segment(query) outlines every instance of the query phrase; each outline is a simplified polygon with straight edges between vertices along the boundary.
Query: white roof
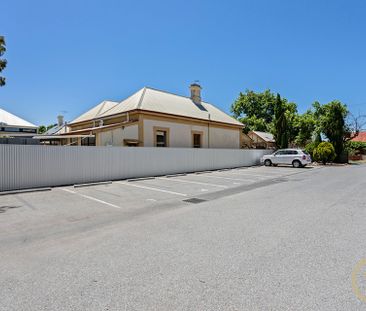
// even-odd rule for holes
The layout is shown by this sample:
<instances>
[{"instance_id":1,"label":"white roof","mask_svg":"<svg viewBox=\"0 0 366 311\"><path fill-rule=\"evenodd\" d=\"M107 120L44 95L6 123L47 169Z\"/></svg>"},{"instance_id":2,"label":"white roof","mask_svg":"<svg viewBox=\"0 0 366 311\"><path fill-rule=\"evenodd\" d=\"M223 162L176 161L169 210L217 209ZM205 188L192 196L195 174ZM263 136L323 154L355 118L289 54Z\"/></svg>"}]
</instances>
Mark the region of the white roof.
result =
<instances>
[{"instance_id":1,"label":"white roof","mask_svg":"<svg viewBox=\"0 0 366 311\"><path fill-rule=\"evenodd\" d=\"M104 101L102 102L90 110L80 116L71 122L72 123L80 122L82 121L91 120L99 117L105 113L107 111L113 107L118 104L118 102L110 101Z\"/></svg>"},{"instance_id":2,"label":"white roof","mask_svg":"<svg viewBox=\"0 0 366 311\"><path fill-rule=\"evenodd\" d=\"M271 133L258 131L251 131L254 133L265 141L268 142L275 142L273 135Z\"/></svg>"},{"instance_id":3,"label":"white roof","mask_svg":"<svg viewBox=\"0 0 366 311\"><path fill-rule=\"evenodd\" d=\"M37 128L37 126L14 115L0 108L0 125L4 126L20 127Z\"/></svg>"},{"instance_id":4,"label":"white roof","mask_svg":"<svg viewBox=\"0 0 366 311\"><path fill-rule=\"evenodd\" d=\"M97 117L104 117L122 113L137 109L142 110L161 113L213 121L231 124L235 125L244 126L243 124L219 109L209 103L203 102L199 105L195 104L190 97L182 96L155 89L148 87L144 87L126 99L113 106L108 110L104 110L104 113L98 115ZM94 108L72 122L73 123L85 121L85 115L90 119L96 118L92 112L92 111L100 105Z\"/></svg>"}]
</instances>

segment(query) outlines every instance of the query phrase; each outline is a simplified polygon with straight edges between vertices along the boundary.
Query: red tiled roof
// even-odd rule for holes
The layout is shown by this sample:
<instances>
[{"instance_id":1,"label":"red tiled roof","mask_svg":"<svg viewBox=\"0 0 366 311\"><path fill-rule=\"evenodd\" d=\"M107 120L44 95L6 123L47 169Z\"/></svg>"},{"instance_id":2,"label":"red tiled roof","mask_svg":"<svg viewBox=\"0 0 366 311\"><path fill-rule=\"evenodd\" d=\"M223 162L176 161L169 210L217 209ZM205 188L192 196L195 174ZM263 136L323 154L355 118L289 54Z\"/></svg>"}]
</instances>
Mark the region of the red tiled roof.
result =
<instances>
[{"instance_id":1,"label":"red tiled roof","mask_svg":"<svg viewBox=\"0 0 366 311\"><path fill-rule=\"evenodd\" d=\"M366 132L360 132L356 137L351 140L353 141L362 142L366 142Z\"/></svg>"}]
</instances>

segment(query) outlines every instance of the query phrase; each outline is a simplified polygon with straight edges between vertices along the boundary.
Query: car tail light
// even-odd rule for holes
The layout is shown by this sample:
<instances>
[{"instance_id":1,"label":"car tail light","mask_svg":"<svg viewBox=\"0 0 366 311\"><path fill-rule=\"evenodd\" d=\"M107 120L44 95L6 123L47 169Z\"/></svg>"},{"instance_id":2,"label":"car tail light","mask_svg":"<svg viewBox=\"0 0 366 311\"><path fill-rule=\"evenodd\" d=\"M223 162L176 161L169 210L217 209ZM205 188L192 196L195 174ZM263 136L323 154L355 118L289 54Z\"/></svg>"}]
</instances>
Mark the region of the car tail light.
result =
<instances>
[{"instance_id":1,"label":"car tail light","mask_svg":"<svg viewBox=\"0 0 366 311\"><path fill-rule=\"evenodd\" d=\"M303 155L302 158L304 160L306 160L306 155Z\"/></svg>"}]
</instances>

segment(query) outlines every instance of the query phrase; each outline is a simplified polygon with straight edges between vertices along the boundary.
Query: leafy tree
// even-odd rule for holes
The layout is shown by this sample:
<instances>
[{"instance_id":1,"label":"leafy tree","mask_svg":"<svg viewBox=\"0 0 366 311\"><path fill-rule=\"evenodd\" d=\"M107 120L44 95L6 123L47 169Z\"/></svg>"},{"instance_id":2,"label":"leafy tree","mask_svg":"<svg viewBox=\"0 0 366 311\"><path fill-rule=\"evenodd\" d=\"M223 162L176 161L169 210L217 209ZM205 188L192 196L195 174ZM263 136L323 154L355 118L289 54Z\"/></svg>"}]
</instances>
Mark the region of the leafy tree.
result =
<instances>
[{"instance_id":1,"label":"leafy tree","mask_svg":"<svg viewBox=\"0 0 366 311\"><path fill-rule=\"evenodd\" d=\"M39 126L38 129L38 133L41 134L45 133L47 131L57 125L58 124L52 124L47 126L43 125Z\"/></svg>"},{"instance_id":2,"label":"leafy tree","mask_svg":"<svg viewBox=\"0 0 366 311\"><path fill-rule=\"evenodd\" d=\"M0 36L0 57L4 55L5 51L6 51L6 47L5 40L3 36ZM2 59L0 58L0 73L4 70L7 64L7 60L6 59ZM0 76L0 87L5 85L5 77Z\"/></svg>"},{"instance_id":3,"label":"leafy tree","mask_svg":"<svg viewBox=\"0 0 366 311\"><path fill-rule=\"evenodd\" d=\"M292 102L287 102L287 100L283 98L282 97L283 104L285 108L285 113L287 124L287 129L288 143L289 143L293 144L299 132L299 128L298 128L296 123L299 117L296 104Z\"/></svg>"},{"instance_id":4,"label":"leafy tree","mask_svg":"<svg viewBox=\"0 0 366 311\"><path fill-rule=\"evenodd\" d=\"M322 142L314 149L313 154L315 161L320 162L321 162L325 165L328 162L330 162L334 160L336 156L336 154L334 146L329 142Z\"/></svg>"},{"instance_id":5,"label":"leafy tree","mask_svg":"<svg viewBox=\"0 0 366 311\"><path fill-rule=\"evenodd\" d=\"M38 133L41 134L45 133L47 130L45 126L43 125L42 125L38 127Z\"/></svg>"},{"instance_id":6,"label":"leafy tree","mask_svg":"<svg viewBox=\"0 0 366 311\"><path fill-rule=\"evenodd\" d=\"M296 119L295 120L295 125L294 125L297 130L297 133L295 139L295 144L298 146L304 146L311 142L315 129L315 121L313 113L310 109L303 114L301 115L297 115Z\"/></svg>"},{"instance_id":7,"label":"leafy tree","mask_svg":"<svg viewBox=\"0 0 366 311\"><path fill-rule=\"evenodd\" d=\"M329 103L324 105L320 105L317 101L313 105L315 110L314 114L317 119L317 131L323 133L327 137L334 147L335 151L337 155L336 161L339 161L342 155L344 148L344 143L348 133L349 129L346 123L346 119L349 112L348 111L347 106L343 104L339 101L333 101Z\"/></svg>"},{"instance_id":8,"label":"leafy tree","mask_svg":"<svg viewBox=\"0 0 366 311\"><path fill-rule=\"evenodd\" d=\"M286 107L279 94L277 94L276 100L274 108L274 121L273 119L274 125L273 132L277 147L282 149L283 148L288 148L289 133L288 129L288 125L286 113Z\"/></svg>"},{"instance_id":9,"label":"leafy tree","mask_svg":"<svg viewBox=\"0 0 366 311\"><path fill-rule=\"evenodd\" d=\"M360 153L365 153L366 151L366 142L352 141L347 141L345 145L345 148L349 154L354 155Z\"/></svg>"},{"instance_id":10,"label":"leafy tree","mask_svg":"<svg viewBox=\"0 0 366 311\"><path fill-rule=\"evenodd\" d=\"M244 93L240 93L239 96L233 104L231 110L236 118L241 122L246 125L245 131L246 133L251 130L255 130L269 132L271 128L271 124L273 119L274 113L274 107L276 99L275 95L268 90L261 93L257 93L253 91L248 90Z\"/></svg>"}]
</instances>

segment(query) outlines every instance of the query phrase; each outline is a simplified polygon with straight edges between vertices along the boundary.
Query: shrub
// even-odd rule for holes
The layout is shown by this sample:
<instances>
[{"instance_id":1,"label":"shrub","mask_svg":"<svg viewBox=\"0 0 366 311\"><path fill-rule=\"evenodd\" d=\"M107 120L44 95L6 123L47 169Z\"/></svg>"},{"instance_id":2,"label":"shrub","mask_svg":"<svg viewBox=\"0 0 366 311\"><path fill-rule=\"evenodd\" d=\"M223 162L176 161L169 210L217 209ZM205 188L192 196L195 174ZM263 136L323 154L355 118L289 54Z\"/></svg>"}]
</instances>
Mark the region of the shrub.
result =
<instances>
[{"instance_id":1,"label":"shrub","mask_svg":"<svg viewBox=\"0 0 366 311\"><path fill-rule=\"evenodd\" d=\"M335 150L333 145L329 142L322 142L314 149L313 154L314 160L318 162L322 162L324 165L328 162L330 162L334 160L336 156Z\"/></svg>"},{"instance_id":2,"label":"shrub","mask_svg":"<svg viewBox=\"0 0 366 311\"><path fill-rule=\"evenodd\" d=\"M350 141L348 141L345 145L345 149L351 156L354 155L366 152L366 142Z\"/></svg>"},{"instance_id":3,"label":"shrub","mask_svg":"<svg viewBox=\"0 0 366 311\"><path fill-rule=\"evenodd\" d=\"M306 145L305 147L305 151L309 153L313 159L313 156L314 158L313 152L315 148L319 145L319 142L313 141L315 142L312 142Z\"/></svg>"}]
</instances>

